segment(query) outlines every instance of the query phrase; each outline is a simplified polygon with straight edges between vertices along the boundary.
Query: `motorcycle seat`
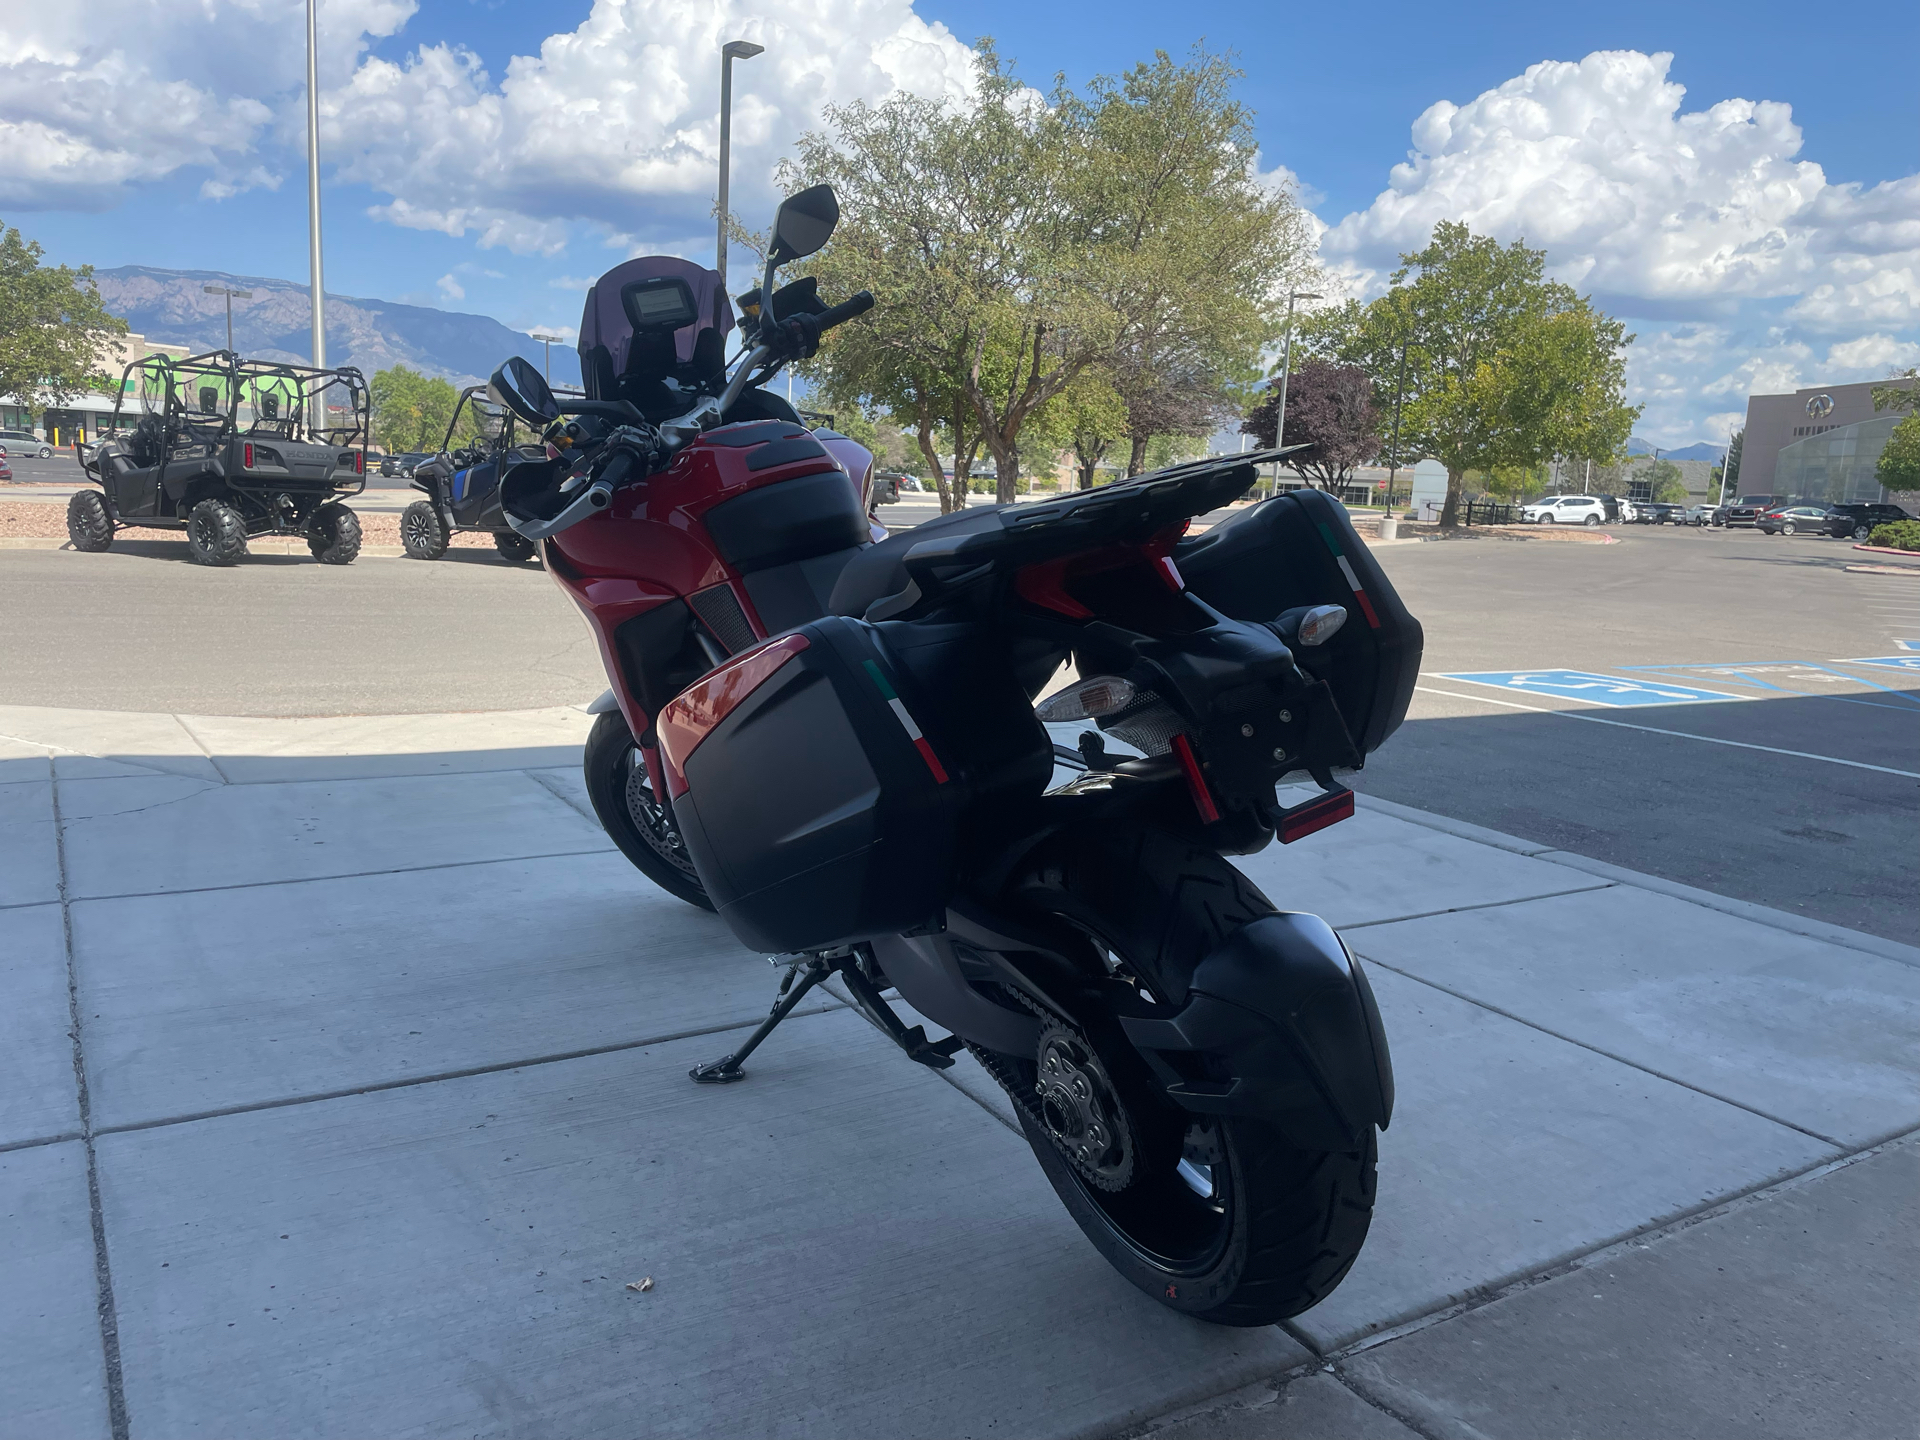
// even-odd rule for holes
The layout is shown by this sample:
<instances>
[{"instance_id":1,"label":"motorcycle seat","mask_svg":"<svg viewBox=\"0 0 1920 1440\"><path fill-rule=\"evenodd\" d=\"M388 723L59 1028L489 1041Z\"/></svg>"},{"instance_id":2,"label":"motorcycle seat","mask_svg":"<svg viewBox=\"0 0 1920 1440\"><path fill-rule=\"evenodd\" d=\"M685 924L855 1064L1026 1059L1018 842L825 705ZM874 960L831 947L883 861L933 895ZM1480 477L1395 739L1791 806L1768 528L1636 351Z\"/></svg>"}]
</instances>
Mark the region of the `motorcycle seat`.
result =
<instances>
[{"instance_id":1,"label":"motorcycle seat","mask_svg":"<svg viewBox=\"0 0 1920 1440\"><path fill-rule=\"evenodd\" d=\"M924 522L913 528L860 550L849 560L835 584L829 599L829 613L852 618L863 618L873 603L904 591L908 579L903 558L912 547L934 535L999 528L998 505L971 506Z\"/></svg>"}]
</instances>

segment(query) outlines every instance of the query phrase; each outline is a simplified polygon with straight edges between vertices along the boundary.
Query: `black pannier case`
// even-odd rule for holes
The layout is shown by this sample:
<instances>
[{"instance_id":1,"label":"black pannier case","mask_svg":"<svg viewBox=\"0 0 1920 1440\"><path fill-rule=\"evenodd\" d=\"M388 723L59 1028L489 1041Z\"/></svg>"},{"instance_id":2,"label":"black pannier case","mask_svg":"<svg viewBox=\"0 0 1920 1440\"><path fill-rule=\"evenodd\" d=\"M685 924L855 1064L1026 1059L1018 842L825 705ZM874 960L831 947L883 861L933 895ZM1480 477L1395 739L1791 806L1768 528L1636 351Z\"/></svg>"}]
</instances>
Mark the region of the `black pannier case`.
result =
<instances>
[{"instance_id":1,"label":"black pannier case","mask_svg":"<svg viewBox=\"0 0 1920 1440\"><path fill-rule=\"evenodd\" d=\"M967 788L954 758L919 729L930 707L890 655L875 625L830 616L796 629L809 643L726 714L685 760L686 793L673 800L675 815L701 880L722 917L744 945L766 952L800 952L917 928L941 917L950 891L958 822Z\"/></svg>"},{"instance_id":2,"label":"black pannier case","mask_svg":"<svg viewBox=\"0 0 1920 1440\"><path fill-rule=\"evenodd\" d=\"M1351 524L1346 508L1325 492L1306 488L1263 501L1175 547L1172 557L1192 593L1234 619L1265 623L1296 607L1338 603L1349 611L1349 619L1313 659L1313 668L1327 680L1352 737L1363 755L1377 749L1404 720L1419 672L1424 634Z\"/></svg>"}]
</instances>

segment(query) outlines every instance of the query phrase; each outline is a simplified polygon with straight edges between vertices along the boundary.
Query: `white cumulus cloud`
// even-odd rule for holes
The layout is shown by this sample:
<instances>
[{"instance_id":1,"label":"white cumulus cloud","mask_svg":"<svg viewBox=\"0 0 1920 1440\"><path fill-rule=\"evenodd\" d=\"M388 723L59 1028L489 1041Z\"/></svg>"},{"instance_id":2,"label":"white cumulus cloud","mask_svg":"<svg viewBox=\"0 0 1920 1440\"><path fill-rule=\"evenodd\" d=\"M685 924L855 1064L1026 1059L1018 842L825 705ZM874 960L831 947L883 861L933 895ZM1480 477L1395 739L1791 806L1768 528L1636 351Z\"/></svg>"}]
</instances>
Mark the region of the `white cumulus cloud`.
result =
<instances>
[{"instance_id":1,"label":"white cumulus cloud","mask_svg":"<svg viewBox=\"0 0 1920 1440\"><path fill-rule=\"evenodd\" d=\"M1413 124L1413 148L1371 205L1337 222L1322 239L1322 258L1359 293L1376 293L1402 253L1419 249L1442 219L1506 241L1521 239L1546 251L1550 273L1641 324L1628 364L1629 398L1647 405L1641 433L1677 443L1744 409L1747 393L1881 376L1898 355L1909 353L1920 317L1920 175L1871 186L1832 183L1818 162L1801 156L1803 138L1787 103L1730 98L1687 111L1685 88L1670 78L1672 55L1617 51L1540 64L1464 104L1436 101Z\"/></svg>"}]
</instances>

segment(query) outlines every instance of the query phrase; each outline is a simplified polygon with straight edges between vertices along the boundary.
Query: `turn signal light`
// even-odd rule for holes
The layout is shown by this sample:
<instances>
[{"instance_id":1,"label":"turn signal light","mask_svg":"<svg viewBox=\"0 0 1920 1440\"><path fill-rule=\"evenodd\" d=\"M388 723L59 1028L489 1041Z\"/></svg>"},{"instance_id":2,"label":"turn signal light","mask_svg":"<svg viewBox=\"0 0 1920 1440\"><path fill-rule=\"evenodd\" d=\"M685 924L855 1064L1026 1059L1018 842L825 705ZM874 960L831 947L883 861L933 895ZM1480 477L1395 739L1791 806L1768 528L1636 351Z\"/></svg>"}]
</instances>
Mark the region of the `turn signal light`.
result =
<instances>
[{"instance_id":1,"label":"turn signal light","mask_svg":"<svg viewBox=\"0 0 1920 1440\"><path fill-rule=\"evenodd\" d=\"M1347 609L1338 605L1322 605L1311 608L1301 620L1298 635L1300 645L1311 647L1323 644L1342 628L1348 617Z\"/></svg>"},{"instance_id":2,"label":"turn signal light","mask_svg":"<svg viewBox=\"0 0 1920 1440\"><path fill-rule=\"evenodd\" d=\"M1100 676L1083 680L1047 698L1036 707L1036 716L1044 723L1061 723L1094 718L1115 713L1133 702L1136 692L1132 684L1122 677Z\"/></svg>"}]
</instances>

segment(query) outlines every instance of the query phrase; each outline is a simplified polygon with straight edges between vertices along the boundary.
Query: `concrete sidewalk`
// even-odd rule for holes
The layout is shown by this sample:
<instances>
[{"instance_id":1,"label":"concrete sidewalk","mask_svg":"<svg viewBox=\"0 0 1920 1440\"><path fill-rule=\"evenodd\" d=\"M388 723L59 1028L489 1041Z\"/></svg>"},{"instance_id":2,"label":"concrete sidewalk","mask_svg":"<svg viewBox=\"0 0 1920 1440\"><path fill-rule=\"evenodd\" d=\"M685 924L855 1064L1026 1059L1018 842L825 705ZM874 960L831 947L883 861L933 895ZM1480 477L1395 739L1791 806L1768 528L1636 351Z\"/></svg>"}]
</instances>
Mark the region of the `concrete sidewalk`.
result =
<instances>
[{"instance_id":1,"label":"concrete sidewalk","mask_svg":"<svg viewBox=\"0 0 1920 1440\"><path fill-rule=\"evenodd\" d=\"M1166 1313L1114 1276L1068 1220L984 1076L967 1060L946 1078L908 1063L830 994L776 1033L739 1087L696 1089L684 1077L762 1017L777 975L711 917L653 890L610 846L585 804L576 765L588 718L572 710L295 721L0 708L0 1358L0 1432L27 1435L1099 1435L1144 1428L1190 1436L1889 1435L1914 1433L1916 1127L1920 1127L1920 951L1658 882L1391 804L1244 866L1277 903L1323 913L1367 960L1394 1047L1400 1108L1382 1141L1378 1213L1366 1252L1334 1296L1286 1327L1233 1332Z\"/></svg>"}]
</instances>

